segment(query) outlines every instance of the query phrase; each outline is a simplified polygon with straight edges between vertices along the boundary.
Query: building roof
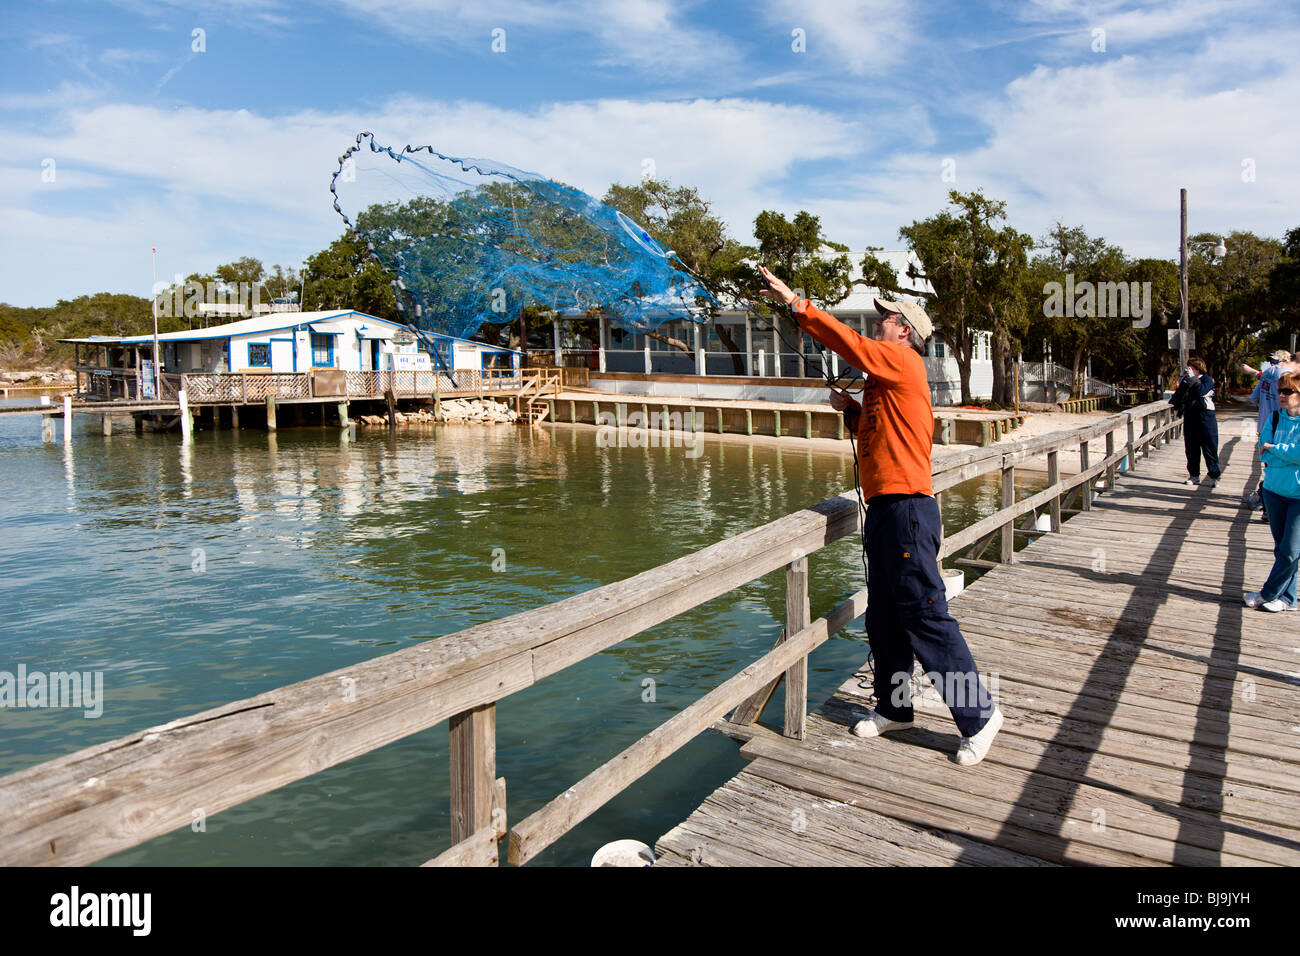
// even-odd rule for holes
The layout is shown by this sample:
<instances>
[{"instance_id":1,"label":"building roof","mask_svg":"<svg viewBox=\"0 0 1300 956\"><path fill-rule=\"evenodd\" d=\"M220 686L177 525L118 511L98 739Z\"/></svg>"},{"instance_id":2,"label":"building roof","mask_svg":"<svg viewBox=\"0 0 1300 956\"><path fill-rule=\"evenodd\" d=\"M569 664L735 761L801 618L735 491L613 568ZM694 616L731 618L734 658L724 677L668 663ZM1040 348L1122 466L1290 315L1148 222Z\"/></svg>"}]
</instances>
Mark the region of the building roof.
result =
<instances>
[{"instance_id":1,"label":"building roof","mask_svg":"<svg viewBox=\"0 0 1300 956\"><path fill-rule=\"evenodd\" d=\"M304 325L315 325L348 316L358 316L368 323L379 323L396 328L407 328L403 324L394 322L354 310L342 309L338 310L301 312L274 312L234 322L202 329L194 329L158 334L158 342L181 342L220 339L289 329ZM76 339L64 339L59 341L80 344L140 344L153 343L153 334L126 337L98 336Z\"/></svg>"},{"instance_id":2,"label":"building roof","mask_svg":"<svg viewBox=\"0 0 1300 956\"><path fill-rule=\"evenodd\" d=\"M347 317L357 317L364 320L363 329L373 323L397 329L411 329L406 325L354 310L343 309L324 311L271 313L204 329L185 330L158 334L159 343L182 342L221 339L286 330L305 325L315 332L326 334L343 334L347 328L333 321ZM60 339L62 343L95 345L118 344L124 345L153 344L153 334L126 337L100 336ZM426 339L442 339L474 346L482 350L509 353L517 350L439 333L417 331L417 336ZM363 339L389 338L369 329L360 334Z\"/></svg>"}]
</instances>

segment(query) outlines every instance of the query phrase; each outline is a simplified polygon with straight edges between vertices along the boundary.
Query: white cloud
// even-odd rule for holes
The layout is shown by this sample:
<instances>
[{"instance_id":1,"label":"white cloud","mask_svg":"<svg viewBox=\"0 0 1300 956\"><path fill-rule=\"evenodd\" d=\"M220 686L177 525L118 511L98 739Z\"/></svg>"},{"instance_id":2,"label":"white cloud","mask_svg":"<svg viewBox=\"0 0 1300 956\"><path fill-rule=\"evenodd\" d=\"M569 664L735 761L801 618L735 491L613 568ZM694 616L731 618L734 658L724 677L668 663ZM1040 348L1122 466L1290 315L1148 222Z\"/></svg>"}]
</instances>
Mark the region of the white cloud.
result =
<instances>
[{"instance_id":1,"label":"white cloud","mask_svg":"<svg viewBox=\"0 0 1300 956\"><path fill-rule=\"evenodd\" d=\"M807 50L804 55L833 67L840 67L855 75L879 74L902 62L916 41L916 4L903 0L768 0L764 12L766 21L789 32L798 27L805 31Z\"/></svg>"},{"instance_id":2,"label":"white cloud","mask_svg":"<svg viewBox=\"0 0 1300 956\"><path fill-rule=\"evenodd\" d=\"M553 105L533 111L517 111L471 102L445 103L406 98L394 101L371 114L304 112L282 116L190 108L175 110L120 104L68 110L57 120L55 134L0 130L17 162L14 177L39 178L39 157L54 156L61 168L90 170L102 177L100 196L87 189L79 215L69 219L30 203L5 210L11 239L9 261L24 287L0 289L0 300L38 303L97 289L123 289L122 249L159 247L167 273L205 270L241 254L290 264L326 246L343 228L331 207L328 183L338 158L360 129L373 129L381 143L394 146L430 144L446 153L491 157L568 182L600 197L611 182L636 183L646 157L654 160L658 177L699 187L738 233L746 233L766 194L802 160L845 160L858 150L861 138L858 126L814 109L739 99L644 103L615 99ZM86 250L77 273L53 272L43 249L48 244ZM31 191L0 187L0 202Z\"/></svg>"},{"instance_id":3,"label":"white cloud","mask_svg":"<svg viewBox=\"0 0 1300 956\"><path fill-rule=\"evenodd\" d=\"M379 25L395 36L417 43L453 45L490 52L494 29L505 30L505 56L527 44L550 43L559 36L567 49L601 67L628 67L663 74L667 71L675 81L684 73L735 71L742 66L736 43L726 36L688 22L685 13L689 6L670 0L625 0L615 3L593 0L483 0L471 4L454 0L334 0L338 7L361 22ZM588 55L583 49L585 36L593 44Z\"/></svg>"},{"instance_id":4,"label":"white cloud","mask_svg":"<svg viewBox=\"0 0 1300 956\"><path fill-rule=\"evenodd\" d=\"M1001 98L987 102L979 119L992 131L982 146L954 153L956 182L942 181L941 152L898 152L847 184L820 183L826 198L815 199L835 237L855 244L891 245L900 225L934 214L945 204L947 190L984 188L985 194L1008 201L1009 223L1038 237L1057 219L1106 237L1132 255L1176 256L1179 188L1189 189L1190 229L1225 233L1236 227L1278 237L1300 217L1300 182L1296 177L1295 157L1300 154L1300 108L1293 91L1300 87L1300 70L1289 57L1300 36L1279 34L1265 42L1225 39L1181 60L1177 71L1167 62L1113 57L1092 66L1055 69L1041 66L1010 84ZM1220 43L1242 44L1263 76L1238 87ZM1255 181L1243 182L1243 160L1254 160Z\"/></svg>"}]
</instances>

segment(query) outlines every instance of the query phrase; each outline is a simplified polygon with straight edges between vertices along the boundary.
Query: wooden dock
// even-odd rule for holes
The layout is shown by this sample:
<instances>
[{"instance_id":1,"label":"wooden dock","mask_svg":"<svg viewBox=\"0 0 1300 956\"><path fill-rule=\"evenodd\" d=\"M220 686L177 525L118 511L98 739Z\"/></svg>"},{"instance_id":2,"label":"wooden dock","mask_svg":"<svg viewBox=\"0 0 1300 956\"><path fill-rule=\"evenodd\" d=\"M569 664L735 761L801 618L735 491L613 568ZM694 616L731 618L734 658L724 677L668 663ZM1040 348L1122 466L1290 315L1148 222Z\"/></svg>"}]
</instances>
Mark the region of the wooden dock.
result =
<instances>
[{"instance_id":1,"label":"wooden dock","mask_svg":"<svg viewBox=\"0 0 1300 956\"><path fill-rule=\"evenodd\" d=\"M1300 865L1300 614L1271 614L1244 607L1241 596L1263 583L1273 560L1270 530L1241 504L1260 476L1252 444L1238 438L1245 416L1221 418L1223 477L1218 488L1187 487L1182 441L1164 444L1092 506L986 573L951 603L981 672L993 675L1006 722L984 763L967 769L952 761L959 737L946 709L931 689L912 729L872 741L856 738L847 729L870 707L871 680L864 667L807 719L805 739L790 739L778 728L720 722L715 728L740 740L750 765L657 842L658 865Z\"/></svg>"},{"instance_id":2,"label":"wooden dock","mask_svg":"<svg viewBox=\"0 0 1300 956\"><path fill-rule=\"evenodd\" d=\"M209 816L436 725L446 723L451 758L449 847L429 847L428 865L471 865L526 864L710 727L740 739L751 764L657 842L662 865L917 864L1300 864L1300 708L1294 700L1300 662L1300 616L1247 610L1241 594L1262 582L1271 562L1272 538L1239 501L1259 471L1240 416L1221 416L1225 480L1217 490L1183 486L1181 424L1164 401L1121 411L1084 426L1010 443L952 451L931 461L937 494L983 475L1001 474L1001 501L996 511L948 534L940 554L988 572L952 605L1007 720L987 760L971 769L952 762L958 739L944 708L918 707L918 727L885 740L858 740L846 730L866 708L869 680L856 674L812 714L807 708L808 655L844 628L860 630L868 593L860 589L814 619L809 603L810 556L861 529L860 503L850 490L623 580L88 747L0 778L0 865L85 865L191 824L195 806ZM496 774L496 702L689 610L781 569L786 572L784 631L776 646L543 804L511 820L505 778ZM1016 472L1046 460L1046 486L1025 498L1017 493ZM780 681L786 683L780 729L756 722ZM1079 471L1062 475L1060 464L1078 455Z\"/></svg>"}]
</instances>

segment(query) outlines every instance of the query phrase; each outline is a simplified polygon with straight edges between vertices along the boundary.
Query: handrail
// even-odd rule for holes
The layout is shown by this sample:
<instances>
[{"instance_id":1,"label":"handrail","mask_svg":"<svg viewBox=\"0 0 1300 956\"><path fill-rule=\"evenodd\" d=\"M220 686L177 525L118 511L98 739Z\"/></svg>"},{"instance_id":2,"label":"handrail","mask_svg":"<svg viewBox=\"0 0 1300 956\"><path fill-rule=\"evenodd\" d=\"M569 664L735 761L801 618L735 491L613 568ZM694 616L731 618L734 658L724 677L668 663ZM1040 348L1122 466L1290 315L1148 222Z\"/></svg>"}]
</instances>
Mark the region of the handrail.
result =
<instances>
[{"instance_id":1,"label":"handrail","mask_svg":"<svg viewBox=\"0 0 1300 956\"><path fill-rule=\"evenodd\" d=\"M579 661L784 566L789 586L803 557L861 528L857 497L850 493L821 502L624 580L405 649L147 729L0 778L0 865L88 864L191 823L193 807L213 814L449 719L453 747L453 853L469 852L459 845L495 823L504 809L504 787L495 777L495 702ZM1017 462L1127 428L1124 450L1024 501L1014 503L948 539L963 544L976 528L1003 527L1048 494L1059 495L1129 458L1180 425L1164 401L1115 414L1087 428L958 453L933 463L936 490L999 468L1005 481ZM792 629L786 648L751 665L751 675L689 713L692 729L724 699L729 700L785 668L791 655L804 659L816 628L836 624L851 607L858 616L858 594L818 621ZM532 816L515 827L519 863L567 830ZM642 746L640 762L647 769L677 749L658 730L657 744ZM619 790L604 780L587 801L592 810ZM486 848L471 857L484 864L495 864L495 841L476 841ZM1135 435L1134 422L1162 418L1160 426ZM683 721L668 736L681 741Z\"/></svg>"}]
</instances>

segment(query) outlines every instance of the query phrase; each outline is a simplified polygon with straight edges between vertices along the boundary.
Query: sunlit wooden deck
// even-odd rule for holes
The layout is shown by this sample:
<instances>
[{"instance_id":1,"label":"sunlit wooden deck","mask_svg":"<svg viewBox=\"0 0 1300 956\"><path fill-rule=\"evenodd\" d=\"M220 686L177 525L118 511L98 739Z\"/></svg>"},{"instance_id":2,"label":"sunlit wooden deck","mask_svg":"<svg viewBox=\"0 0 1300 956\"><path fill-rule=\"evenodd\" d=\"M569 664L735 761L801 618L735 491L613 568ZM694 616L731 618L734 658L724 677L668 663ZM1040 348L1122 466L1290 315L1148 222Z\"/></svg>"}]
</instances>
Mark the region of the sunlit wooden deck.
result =
<instances>
[{"instance_id":1,"label":"sunlit wooden deck","mask_svg":"<svg viewBox=\"0 0 1300 956\"><path fill-rule=\"evenodd\" d=\"M965 769L952 760L959 739L947 711L937 701L917 710L917 727L886 738L862 741L847 730L869 706L870 677L856 674L808 718L806 739L787 739L777 727L720 723L717 728L742 741L749 767L714 793L688 818L657 841L660 865L1058 865L1297 865L1300 854L1300 614L1271 614L1244 607L1242 593L1259 588L1271 567L1273 542L1268 530L1240 501L1260 473L1239 417L1222 420L1224 475L1218 488L1187 487L1181 440L1162 446L1088 510L1075 516L969 586L951 605L982 672L994 674L1006 723L984 763Z\"/></svg>"}]
</instances>

